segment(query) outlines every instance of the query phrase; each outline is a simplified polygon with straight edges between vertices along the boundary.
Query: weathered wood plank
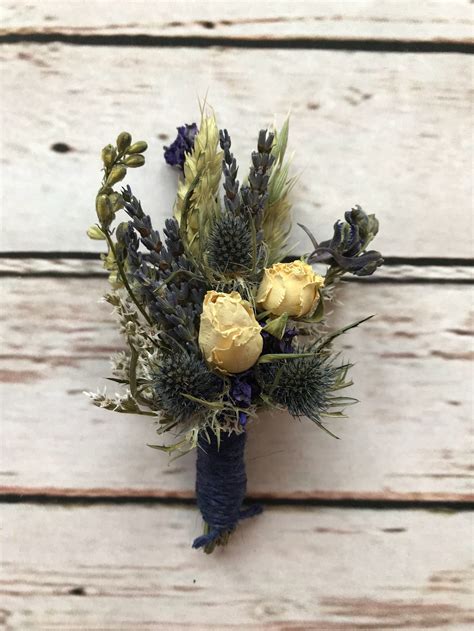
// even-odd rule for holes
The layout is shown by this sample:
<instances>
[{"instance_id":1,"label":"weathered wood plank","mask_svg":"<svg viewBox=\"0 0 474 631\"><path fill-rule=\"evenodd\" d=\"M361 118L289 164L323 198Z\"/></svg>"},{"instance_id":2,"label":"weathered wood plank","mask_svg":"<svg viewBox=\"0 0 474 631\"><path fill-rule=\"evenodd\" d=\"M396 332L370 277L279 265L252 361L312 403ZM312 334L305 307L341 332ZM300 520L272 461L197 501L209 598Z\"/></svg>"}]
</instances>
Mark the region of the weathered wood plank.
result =
<instances>
[{"instance_id":1,"label":"weathered wood plank","mask_svg":"<svg viewBox=\"0 0 474 631\"><path fill-rule=\"evenodd\" d=\"M303 174L294 192L295 218L309 225L320 239L329 237L334 221L356 202L379 216L382 229L376 245L386 255L413 256L471 256L470 219L471 181L459 174L467 173L471 165L469 74L470 59L463 55L388 54L282 50L266 51L221 49L175 49L99 48L57 45L5 45L1 48L4 121L2 139L4 186L2 203L4 220L0 247L4 250L96 250L98 245L85 239L85 227L94 221L93 200L99 177L99 149L123 127L150 141L148 168L131 173L129 181L159 226L172 209L177 177L162 161L162 145L169 141L177 124L197 118L197 96L208 93L221 122L232 132L236 154L245 166L258 128L271 122L274 111L281 122L290 105L293 112L290 150L296 150L293 172ZM307 239L298 228L293 241L303 243ZM57 143L63 143L64 154L53 150Z\"/></svg>"},{"instance_id":2,"label":"weathered wood plank","mask_svg":"<svg viewBox=\"0 0 474 631\"><path fill-rule=\"evenodd\" d=\"M428 0L421 3L414 3L407 0L384 0L318 1L228 2L217 1L209 2L151 2L105 0L57 1L40 1L23 0L3 6L2 33L58 33L91 35L123 34L132 35L144 34L158 36L211 36L277 39L296 37L346 39L387 39L429 41L472 41L472 15L469 9L469 3L461 0L452 0L448 3Z\"/></svg>"},{"instance_id":3,"label":"weathered wood plank","mask_svg":"<svg viewBox=\"0 0 474 631\"><path fill-rule=\"evenodd\" d=\"M355 330L340 340L344 356L355 361L353 395L362 402L350 409L350 420L334 421L330 426L343 440L335 441L308 422L296 422L284 414L264 415L251 431L248 449L249 492L254 496L307 498L472 499L472 461L469 451L472 393L469 388L472 329L469 318L472 307L470 294L464 286L384 284L371 285L347 284L338 295L346 308L339 308L332 323L337 327L374 312L377 316L368 327ZM145 446L158 441L151 421L96 409L81 392L97 388L109 374L108 356L122 346L107 305L97 301L106 287L105 279L62 279L4 278L1 392L5 449L0 479L2 493L113 495L142 494L160 496L192 497L194 486L194 456L186 456L169 465L167 457Z\"/></svg>"},{"instance_id":4,"label":"weathered wood plank","mask_svg":"<svg viewBox=\"0 0 474 631\"><path fill-rule=\"evenodd\" d=\"M192 508L123 506L75 507L3 506L2 558L5 570L0 591L3 621L11 631L33 628L38 631L85 629L92 631L122 631L132 629L204 631L210 629L294 630L415 629L469 629L473 623L470 548L472 516L467 513L444 514L421 511L390 511L268 508L260 518L244 523L226 548L209 557L190 549L190 542L200 529L199 519Z\"/></svg>"}]
</instances>

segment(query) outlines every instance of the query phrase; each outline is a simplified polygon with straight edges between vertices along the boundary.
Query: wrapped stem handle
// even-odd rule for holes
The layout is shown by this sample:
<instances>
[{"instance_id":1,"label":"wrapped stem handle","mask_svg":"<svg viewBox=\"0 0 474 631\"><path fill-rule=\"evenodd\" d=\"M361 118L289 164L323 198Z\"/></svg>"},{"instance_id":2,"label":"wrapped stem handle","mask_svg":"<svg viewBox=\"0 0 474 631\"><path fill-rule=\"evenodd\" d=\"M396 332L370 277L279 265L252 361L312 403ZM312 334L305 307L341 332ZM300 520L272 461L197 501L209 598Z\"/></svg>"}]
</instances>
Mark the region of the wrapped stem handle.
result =
<instances>
[{"instance_id":1,"label":"wrapped stem handle","mask_svg":"<svg viewBox=\"0 0 474 631\"><path fill-rule=\"evenodd\" d=\"M262 510L261 506L254 505L247 509L243 510L242 505L245 498L247 481L244 457L246 438L246 432L239 434L222 434L219 444L214 433L210 434L210 440L201 434L198 441L197 458L196 487L197 503L206 525L205 532L202 536L196 538L193 543L193 548L204 548L205 552L211 553L216 545L224 545L240 520L259 514Z\"/></svg>"}]
</instances>

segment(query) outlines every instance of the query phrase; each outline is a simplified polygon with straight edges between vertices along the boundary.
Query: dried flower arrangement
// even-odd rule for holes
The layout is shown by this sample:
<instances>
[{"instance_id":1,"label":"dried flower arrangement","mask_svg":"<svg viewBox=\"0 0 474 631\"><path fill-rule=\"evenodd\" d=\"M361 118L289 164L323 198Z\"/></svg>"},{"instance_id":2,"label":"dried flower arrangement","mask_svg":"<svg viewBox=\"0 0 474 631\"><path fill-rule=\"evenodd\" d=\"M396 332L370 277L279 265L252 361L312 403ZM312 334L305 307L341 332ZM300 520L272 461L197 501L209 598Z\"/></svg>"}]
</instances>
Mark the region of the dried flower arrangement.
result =
<instances>
[{"instance_id":1,"label":"dried flower arrangement","mask_svg":"<svg viewBox=\"0 0 474 631\"><path fill-rule=\"evenodd\" d=\"M345 220L335 222L332 239L318 243L308 228L300 225L311 241L311 253L292 261L288 254L292 207L288 198L296 180L289 177L289 163L285 158L289 127L288 119L280 131L260 131L247 178L241 186L238 180L238 169L227 130L219 131L214 114L202 113L200 124L179 126L177 139L165 150L165 160L180 171L174 216L166 220L163 240L128 185L117 192L113 188L126 177L127 169L144 165L145 141L133 143L129 133L121 132L115 144L102 149L104 177L95 202L99 222L88 229L89 238L106 241L108 250L102 257L112 287L104 299L113 306L128 348L113 357L113 379L124 387L124 393L110 398L105 392L89 393L95 405L115 411L156 417L158 434L173 433L177 440L170 445L150 445L167 452L185 453L197 447L196 496L205 524L204 532L192 545L211 553L216 545L224 545L240 520L261 512L258 505L243 508L246 490L244 452L249 424L263 407L285 409L295 418L305 417L330 434L322 419L343 416L345 407L356 401L340 392L353 383L348 379L349 363L341 363L331 346L335 338L369 318L329 333L325 324L325 303L331 300L335 284L344 274L371 275L383 261L380 253L366 249L379 230L377 219L357 206L345 213ZM111 229L117 214L123 208L130 218ZM313 270L313 263L325 268L324 277ZM223 180L223 199L218 193Z\"/></svg>"}]
</instances>

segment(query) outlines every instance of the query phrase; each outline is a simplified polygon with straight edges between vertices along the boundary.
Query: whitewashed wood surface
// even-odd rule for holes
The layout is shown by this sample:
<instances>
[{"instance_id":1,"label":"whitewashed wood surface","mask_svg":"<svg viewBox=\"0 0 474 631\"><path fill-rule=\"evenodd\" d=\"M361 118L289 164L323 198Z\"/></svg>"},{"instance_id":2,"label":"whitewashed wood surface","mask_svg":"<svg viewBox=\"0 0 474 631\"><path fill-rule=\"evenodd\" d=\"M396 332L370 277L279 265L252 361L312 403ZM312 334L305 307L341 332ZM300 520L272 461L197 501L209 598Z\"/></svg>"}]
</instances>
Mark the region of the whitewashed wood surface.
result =
<instances>
[{"instance_id":1,"label":"whitewashed wood surface","mask_svg":"<svg viewBox=\"0 0 474 631\"><path fill-rule=\"evenodd\" d=\"M257 520L250 520L236 533L234 544L215 557L195 553L182 544L200 530L194 509L177 506L9 506L4 511L4 560L9 576L4 582L1 608L5 629L116 631L236 630L244 628L254 631L336 631L398 629L470 629L474 621L471 598L469 539L472 522L468 513L444 514L425 511L382 511L317 508L270 508Z\"/></svg>"},{"instance_id":2,"label":"whitewashed wood surface","mask_svg":"<svg viewBox=\"0 0 474 631\"><path fill-rule=\"evenodd\" d=\"M248 448L249 491L253 496L315 498L332 498L461 499L470 496L473 476L470 452L472 398L465 388L471 374L472 349L465 345L472 327L471 298L465 286L350 283L337 294L342 304L331 321L335 328L373 313L377 316L367 324L339 339L343 357L355 359L353 395L362 402L348 409L349 419L329 421L329 425L342 439L336 442L308 421L300 423L283 414L264 414L252 430ZM146 443L162 443L150 419L116 414L93 407L81 391L106 386L115 393L116 385L103 379L111 375L108 357L123 347L108 305L98 302L106 279L5 279L4 295L9 307L4 323L2 398L4 405L4 435L10 447L0 474L3 493L125 495L132 491L157 496L192 496L194 487L194 457L188 455L170 464L167 456L146 447ZM38 408L46 421L38 432ZM23 344L29 331L36 331L26 348Z\"/></svg>"},{"instance_id":3,"label":"whitewashed wood surface","mask_svg":"<svg viewBox=\"0 0 474 631\"><path fill-rule=\"evenodd\" d=\"M1 211L0 273L2 277L0 397L2 428L0 477L1 525L0 627L13 631L234 629L267 630L472 629L472 528L472 306L471 120L470 57L466 53L472 40L472 8L467 1L425 2L352 0L292 2L21 1L0 3ZM107 306L98 302L107 283L92 255L101 245L85 238L99 176L99 151L122 127L150 141L147 169L130 173L130 181L159 226L170 211L177 177L162 162L162 146L172 139L174 127L197 118L197 97L207 94L222 124L228 127L244 170L257 129L292 110L290 149L295 150L294 172L302 174L294 195L295 218L308 224L321 239L330 235L332 222L356 202L378 215L382 227L376 246L392 259L373 282L350 282L340 289L341 306L333 318L334 327L375 312L372 322L339 340L343 355L355 361L353 394L362 402L349 410L350 419L330 423L342 440L331 439L311 424L265 414L250 432L247 457L250 496L265 503L264 515L241 526L227 548L207 557L189 548L202 527L193 503L193 455L173 462L145 445L157 441L151 421L95 409L81 392L106 383L109 355L121 345ZM411 52L387 52L403 42ZM257 48L259 40L272 44L272 49ZM51 148L63 142L64 154Z\"/></svg>"},{"instance_id":4,"label":"whitewashed wood surface","mask_svg":"<svg viewBox=\"0 0 474 631\"><path fill-rule=\"evenodd\" d=\"M254 2L213 0L206 2L186 1L141 1L117 2L113 0L43 0L39 3L27 0L3 3L1 17L3 32L23 34L58 33L77 35L114 35L118 34L164 36L214 36L277 39L288 39L292 37L346 39L371 39L464 42L472 41L473 17L467 0L425 0L421 2L406 0L296 0L292 2L278 0Z\"/></svg>"},{"instance_id":5,"label":"whitewashed wood surface","mask_svg":"<svg viewBox=\"0 0 474 631\"><path fill-rule=\"evenodd\" d=\"M134 137L149 140L148 166L130 174L129 181L159 226L171 211L176 189L176 174L163 162L162 145L170 141L178 124L198 118L198 97L207 93L221 123L229 128L233 141L244 172L259 129L271 123L275 112L281 123L290 108L292 113L290 150L295 150L293 173L302 175L294 193L295 217L312 228L319 239L329 238L334 221L356 203L379 216L382 228L376 245L388 256L470 256L472 219L470 214L471 182L467 175L471 165L469 55L388 54L309 50L281 50L263 51L217 48L158 49L26 44L3 46L2 99L4 104L3 145L4 173L2 250L97 250L97 243L86 239L84 227L94 221L93 199L100 181L100 148L114 139L121 128L133 131ZM300 250L310 247L308 239L297 227L293 234ZM51 148L62 142L72 150L59 154ZM20 172L27 174L18 186L12 186ZM34 232L25 230L25 225L35 225ZM257 56L261 60L253 73Z\"/></svg>"}]
</instances>

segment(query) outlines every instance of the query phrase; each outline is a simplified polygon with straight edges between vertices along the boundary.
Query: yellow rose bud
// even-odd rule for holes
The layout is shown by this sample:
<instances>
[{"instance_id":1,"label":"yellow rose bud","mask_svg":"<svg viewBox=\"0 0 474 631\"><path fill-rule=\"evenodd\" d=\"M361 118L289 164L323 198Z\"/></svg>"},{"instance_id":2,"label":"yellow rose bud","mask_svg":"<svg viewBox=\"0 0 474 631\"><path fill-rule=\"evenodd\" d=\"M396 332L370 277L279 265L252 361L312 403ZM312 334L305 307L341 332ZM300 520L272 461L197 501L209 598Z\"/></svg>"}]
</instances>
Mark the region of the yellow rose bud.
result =
<instances>
[{"instance_id":1,"label":"yellow rose bud","mask_svg":"<svg viewBox=\"0 0 474 631\"><path fill-rule=\"evenodd\" d=\"M263 343L260 326L257 321L251 304L242 298L238 292L224 293L208 291L204 299L199 332L199 345L206 360L210 365L230 373L239 373L248 369L255 364L262 351Z\"/></svg>"},{"instance_id":2,"label":"yellow rose bud","mask_svg":"<svg viewBox=\"0 0 474 631\"><path fill-rule=\"evenodd\" d=\"M314 272L311 266L300 260L289 263L278 263L265 270L264 277L259 287L256 299L258 307L263 311L268 311L274 315L280 316L284 313L294 317L302 317L312 313L316 307L319 300L318 290L324 285L324 278Z\"/></svg>"}]
</instances>

